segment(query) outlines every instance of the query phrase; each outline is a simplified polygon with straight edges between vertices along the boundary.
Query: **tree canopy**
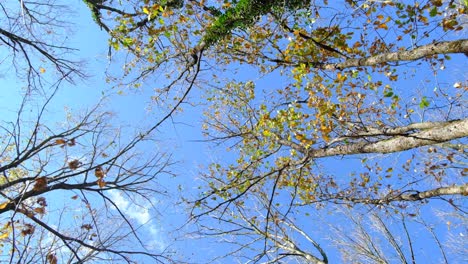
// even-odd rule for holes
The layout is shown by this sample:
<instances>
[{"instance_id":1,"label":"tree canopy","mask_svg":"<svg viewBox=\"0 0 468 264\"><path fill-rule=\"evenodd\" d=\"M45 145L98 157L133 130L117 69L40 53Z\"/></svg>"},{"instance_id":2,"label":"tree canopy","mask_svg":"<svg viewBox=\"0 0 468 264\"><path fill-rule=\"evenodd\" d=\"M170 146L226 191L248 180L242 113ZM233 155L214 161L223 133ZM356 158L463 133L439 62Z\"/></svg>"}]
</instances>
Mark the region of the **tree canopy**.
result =
<instances>
[{"instance_id":1,"label":"tree canopy","mask_svg":"<svg viewBox=\"0 0 468 264\"><path fill-rule=\"evenodd\" d=\"M102 72L111 88L118 91L137 90L149 93L150 105L166 111L146 129L136 133L127 143L113 144L120 141L105 122L107 113L92 111L75 119L64 129L43 125L41 109L26 130L30 133L19 132L24 108L20 108L15 122L2 126L4 144L0 170L4 176L0 214L6 218L1 239L13 241L10 252L21 251L15 230L21 230L23 237L32 236L36 227L50 233L62 242L54 245L68 248L73 253L71 259L85 261L87 256L78 249L84 247L99 255L102 251L129 263L134 254L148 256L162 262L191 262L190 253L195 254L195 262L328 263L338 262L379 263L435 261L449 263L463 260L466 250L466 197L468 193L466 143L468 132L466 108L468 40L466 36L468 21L468 2L460 0L388 1L263 0L147 0L95 1L85 0L96 28L108 34L108 56L110 67ZM202 118L203 143L210 147L213 154L197 174L197 191L193 192L193 179L187 179L177 191L182 205L188 205L183 238L189 237L218 246L214 253L197 255L174 242L174 250L153 253L142 248L132 251L118 250L111 246L125 235L111 234L101 240L109 243L97 246L83 238L71 237L41 220L49 200L41 195L54 190L73 191L84 201L90 192L101 199L99 205L118 208L108 192L113 190L148 199L159 192L157 174L166 172L171 161L161 152L150 158L144 154L130 154L143 142L152 139L162 123L183 118L186 105L192 105ZM2 4L6 28L0 28L1 48L9 51L9 58L19 76L24 76L30 91L47 90L41 82L44 72L55 71L54 79L69 81L85 77L80 63L65 55L73 48L53 42L53 36L65 34L59 30L53 30L49 39L45 25L60 29L65 26L58 13L64 7L50 0L13 6ZM138 240L133 224L119 211L118 215ZM56 263L55 253L46 253L48 263ZM92 228L85 224L77 228L87 235ZM31 242L35 251L43 248L36 239ZM74 152L75 142L82 142L82 150ZM96 231L101 227L90 213ZM180 258L174 259L173 251L180 253ZM44 107L54 93L49 92ZM14 8L16 16L6 11Z\"/></svg>"}]
</instances>

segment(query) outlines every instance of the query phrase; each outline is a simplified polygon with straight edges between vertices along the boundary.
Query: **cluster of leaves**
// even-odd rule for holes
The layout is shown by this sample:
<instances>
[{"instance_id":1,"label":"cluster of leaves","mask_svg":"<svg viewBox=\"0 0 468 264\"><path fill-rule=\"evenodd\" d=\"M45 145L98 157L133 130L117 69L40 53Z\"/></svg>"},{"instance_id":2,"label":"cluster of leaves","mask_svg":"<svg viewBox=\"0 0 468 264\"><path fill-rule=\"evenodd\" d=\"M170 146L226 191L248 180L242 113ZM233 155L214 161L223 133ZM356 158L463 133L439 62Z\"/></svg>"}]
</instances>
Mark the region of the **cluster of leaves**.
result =
<instances>
[{"instance_id":1,"label":"cluster of leaves","mask_svg":"<svg viewBox=\"0 0 468 264\"><path fill-rule=\"evenodd\" d=\"M216 214L224 221L259 229L256 234L276 244L269 229L279 228L273 221L275 212L311 212L293 204L324 206L337 203L378 205L390 208L387 215L398 213L412 217L416 216L414 207L407 204L430 198L439 198L441 193L453 194L460 199L456 202L450 198L450 205L461 212L466 186L464 182L464 144L460 143L461 149L453 148L451 144L435 145L430 148L459 158L443 163L452 169L447 177L448 168L438 169L439 157L432 154L423 162L418 147L465 138L466 130L445 140L420 143L408 147L406 138L417 137L419 133L445 133L432 130L450 124L450 120L464 120L459 126L466 126L465 92L460 84L462 76L456 76L451 84L441 83L434 76L443 75L435 69L444 69L450 58L444 51L429 53L416 57L406 56L405 50L413 50L417 54L417 46L431 45L444 40L457 39L466 26L466 7L455 2L429 1L419 4L392 2L346 1L349 12L324 8L315 3L302 10L292 12L274 13L270 5L260 18L242 21L233 19L237 24L230 25L228 20L219 21L219 36L223 36L215 47L219 63L241 62L248 65L248 71L255 69L271 78L267 88L254 88L256 83L235 80L218 89L210 97L211 107L206 113L206 134L210 140L227 144L235 157L232 163L221 160L213 164L210 171L204 175L209 184L197 202L196 216ZM348 169L349 177L338 177L330 159L318 159L347 155L363 161L352 163ZM369 153L394 153L403 153L394 158L393 165L382 165L386 158L372 157L377 161L371 162ZM418 89L413 89L412 79L423 79L426 83ZM243 11L235 6L228 15L240 18ZM252 222L249 218L258 216L263 208L263 222ZM262 205L248 213L253 201L263 200ZM273 260L267 248L263 246L265 260ZM417 77L424 72L435 72L433 76ZM242 220L226 216L239 214L246 217ZM465 48L452 52L463 54ZM286 221L289 217L283 216L280 221ZM461 43L447 42L447 46ZM253 9L244 9L249 14Z\"/></svg>"},{"instance_id":2,"label":"cluster of leaves","mask_svg":"<svg viewBox=\"0 0 468 264\"><path fill-rule=\"evenodd\" d=\"M117 190L144 198L158 191L146 186L167 164L159 155L145 162L130 151L186 102L194 86L205 92L206 105L204 132L208 139L228 149L232 155L210 165L208 171L199 175L208 183L193 203L193 213L200 227L199 235L231 235L240 237L225 258L232 257L255 261L278 262L288 258L316 263L328 263L327 251L301 225L301 216L319 215L314 209L327 209L334 218L336 211L349 212L348 218L358 227L356 237L346 234L336 243L345 261L355 261L353 253L378 262L389 262L384 249L393 249L400 260L423 258L424 254L414 252L415 247L406 226L414 217L432 237L447 263L444 247L420 212L429 199L437 198L450 204L455 216L446 216L449 223L463 222L463 197L467 192L468 186L464 183L467 127L466 110L466 81L462 76L444 72L445 67L452 67L451 55L459 62L468 53L468 40L459 37L466 30L467 4L459 1L426 0L422 2L346 0L340 2L296 0L225 0L97 1L85 0L98 25L109 33L110 59L124 64L124 72L108 72L108 82L143 89L147 83L155 83L153 100L169 108L168 113L151 129L123 145L115 145L120 139L108 127L103 116L86 115L80 122L61 133L38 133L52 130L37 121L23 148L16 129L20 121L5 131L6 146L3 150L0 170L5 176L0 186L4 199L0 204L0 213L10 212L0 233L2 241L18 241L13 231L20 230L21 237L31 237L39 227L61 240L46 256L49 263L58 262L54 252L64 247L72 252L72 258L82 261L88 257L80 248L111 253L126 261L129 253L111 249L118 236L102 237L98 231L95 211L87 196L97 196L105 206L116 207L107 191ZM70 237L42 221L51 200L43 195L54 190L78 190L73 199L80 198L91 216L77 226L78 237ZM45 56L65 78L74 64L46 54L55 47L36 40L30 41L0 29L13 53L27 55L23 47L28 46ZM402 250L390 225L395 218L406 232L407 249ZM388 239L389 246L362 251L381 238ZM47 69L34 67L28 59L29 70L40 76ZM373 210L371 219L362 219L355 215ZM365 221L371 222L381 233L363 227ZM105 246L97 247L89 241L98 239ZM144 252L157 260L162 256ZM328 227L338 229L331 220ZM84 147L81 151L72 151L78 146ZM303 250L306 242L312 250ZM233 78L225 74L234 71Z\"/></svg>"},{"instance_id":3,"label":"cluster of leaves","mask_svg":"<svg viewBox=\"0 0 468 264\"><path fill-rule=\"evenodd\" d=\"M449 194L462 195L466 187L461 176L464 172L454 164L462 164L464 152L452 147L452 141L466 137L464 100L466 82L454 78L454 86L439 81L440 70L450 63L450 53L466 53L466 40L459 37L466 27L467 6L455 1L425 1L418 3L387 1L342 1L336 4L325 1L280 1L241 0L233 1L186 1L183 7L176 10L147 1L133 9L136 13L112 13L118 25L111 30L112 46L116 49L122 46L135 56L126 65L124 77L135 76L129 83L141 82L153 78L153 74L162 71L170 80L168 84L156 90L155 100L161 100L163 94L177 90L176 96L167 98L181 100L180 90L175 89L178 83L184 98L194 84L203 89L208 81L200 78L201 68L211 72L206 99L209 103L204 126L206 137L218 143L229 143L229 149L235 157L232 162L225 160L213 163L203 178L209 183L195 203L194 213L200 217L214 214L221 220L251 228L266 241L272 238L270 231L282 225L271 220L289 222L288 211L309 212L302 205L353 204L377 205L395 209L384 212L402 212L403 217L415 215L407 203ZM452 177L445 177L447 167L441 168L433 155L422 161L418 150L429 145L439 153L446 153L452 162L444 164L453 169ZM243 63L238 72L256 72L271 79L266 89L258 80L240 80L227 77L225 73ZM348 172L349 177L338 177L329 164L336 156L350 156L357 159ZM380 159L371 155L402 153L393 164L383 165ZM263 221L252 221L261 210L267 211ZM265 244L260 259L270 254ZM415 84L416 79L425 80L423 85ZM440 133L449 135L443 138L433 136ZM244 217L229 218L237 213ZM460 203L451 203L456 208L460 208ZM223 75L218 78L217 69Z\"/></svg>"}]
</instances>

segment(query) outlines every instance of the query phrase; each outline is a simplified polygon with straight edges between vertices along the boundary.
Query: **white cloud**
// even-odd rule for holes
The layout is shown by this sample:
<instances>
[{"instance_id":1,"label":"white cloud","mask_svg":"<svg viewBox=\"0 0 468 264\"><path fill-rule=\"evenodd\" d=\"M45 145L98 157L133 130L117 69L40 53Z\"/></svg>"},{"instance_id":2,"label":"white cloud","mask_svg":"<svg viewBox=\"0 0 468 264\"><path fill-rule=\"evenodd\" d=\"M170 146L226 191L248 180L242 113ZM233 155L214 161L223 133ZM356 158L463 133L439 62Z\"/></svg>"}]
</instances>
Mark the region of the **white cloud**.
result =
<instances>
[{"instance_id":1,"label":"white cloud","mask_svg":"<svg viewBox=\"0 0 468 264\"><path fill-rule=\"evenodd\" d=\"M139 224L143 226L147 232L148 236L152 238L148 246L152 249L157 249L162 250L166 247L161 235L160 229L152 218L150 213L151 203L147 201L142 201L138 203L138 205L124 197L121 192L114 190L109 191L111 200L114 202L119 209L121 211L129 218L135 221Z\"/></svg>"},{"instance_id":2,"label":"white cloud","mask_svg":"<svg viewBox=\"0 0 468 264\"><path fill-rule=\"evenodd\" d=\"M111 197L111 200L115 203L117 207L123 210L128 207L129 202L126 200L124 198L119 192L114 190L110 190L109 193Z\"/></svg>"},{"instance_id":3,"label":"white cloud","mask_svg":"<svg viewBox=\"0 0 468 264\"><path fill-rule=\"evenodd\" d=\"M137 205L133 203L126 199L119 191L111 190L109 192L112 200L120 210L126 214L130 218L134 220L141 225L148 224L151 220L150 210L149 209L151 205L149 202L142 202Z\"/></svg>"}]
</instances>

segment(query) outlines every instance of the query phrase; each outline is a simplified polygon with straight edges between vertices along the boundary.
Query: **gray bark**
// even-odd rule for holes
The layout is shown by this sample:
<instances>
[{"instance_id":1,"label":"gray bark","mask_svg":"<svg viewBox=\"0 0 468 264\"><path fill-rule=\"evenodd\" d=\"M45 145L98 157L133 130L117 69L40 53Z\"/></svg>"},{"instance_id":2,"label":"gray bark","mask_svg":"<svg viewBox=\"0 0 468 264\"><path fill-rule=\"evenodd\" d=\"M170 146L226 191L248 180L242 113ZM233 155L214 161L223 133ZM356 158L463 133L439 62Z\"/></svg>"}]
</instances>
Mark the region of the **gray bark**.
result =
<instances>
[{"instance_id":1,"label":"gray bark","mask_svg":"<svg viewBox=\"0 0 468 264\"><path fill-rule=\"evenodd\" d=\"M428 56L440 54L444 54L461 53L468 54L468 39L461 39L459 40L434 43L408 50L379 54L379 55L363 58L350 58L341 63L319 65L319 68L330 70L364 66L373 66L389 62L410 61L414 61Z\"/></svg>"},{"instance_id":2,"label":"gray bark","mask_svg":"<svg viewBox=\"0 0 468 264\"><path fill-rule=\"evenodd\" d=\"M434 127L423 129L423 130L405 135L392 136L388 139L384 139L373 142L360 142L340 145L335 147L325 148L307 149L304 147L297 144L288 143L283 140L279 141L301 152L311 158L317 158L341 155L346 155L370 153L380 153L384 154L398 152L420 147L442 143L468 136L468 119L464 119L448 122L430 122ZM420 127L424 127L423 125L419 125Z\"/></svg>"}]
</instances>

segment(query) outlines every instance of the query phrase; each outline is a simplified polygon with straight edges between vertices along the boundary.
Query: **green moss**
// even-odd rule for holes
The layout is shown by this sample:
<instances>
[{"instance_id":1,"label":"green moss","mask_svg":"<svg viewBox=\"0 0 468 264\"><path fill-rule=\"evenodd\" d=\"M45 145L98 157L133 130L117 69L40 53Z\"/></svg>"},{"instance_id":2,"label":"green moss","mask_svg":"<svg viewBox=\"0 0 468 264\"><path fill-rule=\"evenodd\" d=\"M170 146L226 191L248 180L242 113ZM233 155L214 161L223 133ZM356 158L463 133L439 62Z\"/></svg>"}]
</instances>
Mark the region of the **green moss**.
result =
<instances>
[{"instance_id":1,"label":"green moss","mask_svg":"<svg viewBox=\"0 0 468 264\"><path fill-rule=\"evenodd\" d=\"M251 26L262 16L270 12L281 12L287 10L293 10L307 7L311 0L240 0L235 2L235 6L227 9L225 13L219 15L218 17L212 25L207 31L203 40L207 46L209 46L223 39L234 30L240 28L247 28Z\"/></svg>"}]
</instances>

